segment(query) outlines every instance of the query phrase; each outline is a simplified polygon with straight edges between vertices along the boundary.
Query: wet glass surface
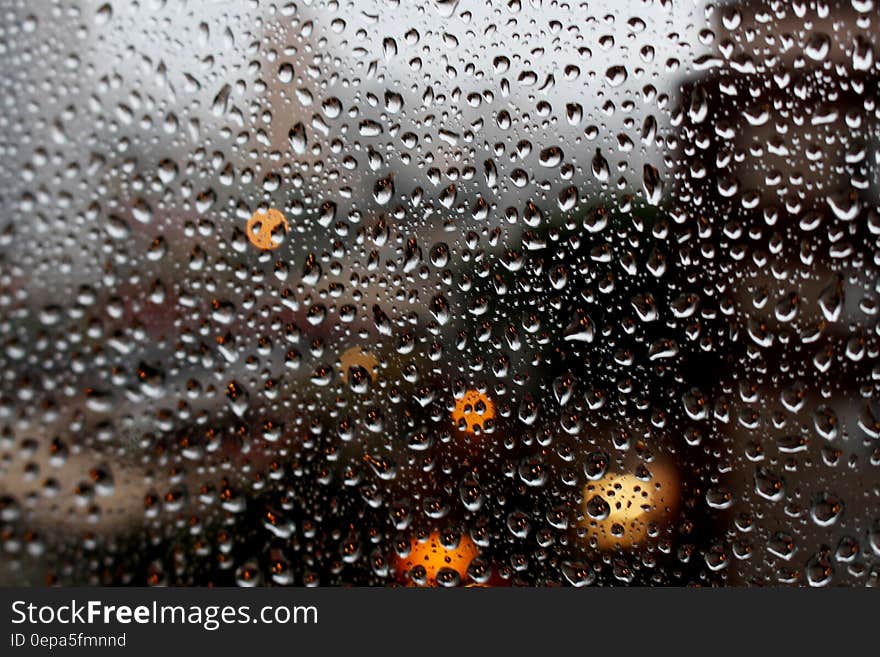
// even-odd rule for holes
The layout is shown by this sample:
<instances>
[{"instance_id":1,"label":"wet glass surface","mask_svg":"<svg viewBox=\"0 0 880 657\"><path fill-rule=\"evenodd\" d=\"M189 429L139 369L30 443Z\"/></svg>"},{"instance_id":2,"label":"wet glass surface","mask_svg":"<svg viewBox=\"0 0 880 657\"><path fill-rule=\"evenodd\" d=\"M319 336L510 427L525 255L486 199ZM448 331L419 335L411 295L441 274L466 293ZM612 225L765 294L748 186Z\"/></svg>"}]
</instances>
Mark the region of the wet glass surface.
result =
<instances>
[{"instance_id":1,"label":"wet glass surface","mask_svg":"<svg viewBox=\"0 0 880 657\"><path fill-rule=\"evenodd\" d=\"M97 2L2 2L0 57L0 583L11 584L507 586L514 585L874 585L880 576L880 369L877 314L880 289L879 9L873 0L842 2L429 2Z\"/></svg>"}]
</instances>

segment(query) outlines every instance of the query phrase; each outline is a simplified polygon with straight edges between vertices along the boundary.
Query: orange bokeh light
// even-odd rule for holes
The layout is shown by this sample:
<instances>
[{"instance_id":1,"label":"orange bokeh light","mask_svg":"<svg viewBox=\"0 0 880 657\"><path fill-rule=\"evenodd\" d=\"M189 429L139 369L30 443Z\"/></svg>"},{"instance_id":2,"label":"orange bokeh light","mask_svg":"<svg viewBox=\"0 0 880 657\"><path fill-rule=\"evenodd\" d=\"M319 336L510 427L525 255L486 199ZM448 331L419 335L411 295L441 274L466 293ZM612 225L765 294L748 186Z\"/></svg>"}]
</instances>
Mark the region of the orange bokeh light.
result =
<instances>
[{"instance_id":1,"label":"orange bokeh light","mask_svg":"<svg viewBox=\"0 0 880 657\"><path fill-rule=\"evenodd\" d=\"M437 577L442 569L449 569L457 573L463 583L465 581L468 567L475 557L479 556L479 549L470 537L462 536L456 548L450 549L443 546L438 532L433 532L424 542L416 539L411 540L411 550L407 558L397 558L397 570L398 576L404 579L411 585L437 587ZM424 568L424 573L414 571L417 567Z\"/></svg>"},{"instance_id":2,"label":"orange bokeh light","mask_svg":"<svg viewBox=\"0 0 880 657\"><path fill-rule=\"evenodd\" d=\"M258 248L264 250L272 250L278 248L282 243L284 234L289 230L289 225L283 213L271 207L267 212L255 211L247 223L246 234L251 243Z\"/></svg>"},{"instance_id":3,"label":"orange bokeh light","mask_svg":"<svg viewBox=\"0 0 880 657\"><path fill-rule=\"evenodd\" d=\"M460 399L456 400L455 407L451 413L451 417L457 428L471 434L485 430L485 423L495 418L495 405L487 395L471 388Z\"/></svg>"}]
</instances>

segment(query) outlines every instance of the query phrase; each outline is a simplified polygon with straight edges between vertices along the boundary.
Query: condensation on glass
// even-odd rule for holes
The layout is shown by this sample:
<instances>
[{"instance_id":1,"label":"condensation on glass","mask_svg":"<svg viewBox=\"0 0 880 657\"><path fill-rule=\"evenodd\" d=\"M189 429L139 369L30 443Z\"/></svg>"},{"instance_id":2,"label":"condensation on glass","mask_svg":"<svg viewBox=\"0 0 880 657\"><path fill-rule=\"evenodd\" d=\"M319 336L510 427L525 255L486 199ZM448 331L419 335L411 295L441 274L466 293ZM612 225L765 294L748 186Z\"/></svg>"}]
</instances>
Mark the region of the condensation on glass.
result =
<instances>
[{"instance_id":1,"label":"condensation on glass","mask_svg":"<svg viewBox=\"0 0 880 657\"><path fill-rule=\"evenodd\" d=\"M874 0L773 2L335 1L224 2L9 0L0 26L0 583L26 584L510 586L515 585L872 585L880 579L880 368L877 315L880 290L880 8Z\"/></svg>"}]
</instances>

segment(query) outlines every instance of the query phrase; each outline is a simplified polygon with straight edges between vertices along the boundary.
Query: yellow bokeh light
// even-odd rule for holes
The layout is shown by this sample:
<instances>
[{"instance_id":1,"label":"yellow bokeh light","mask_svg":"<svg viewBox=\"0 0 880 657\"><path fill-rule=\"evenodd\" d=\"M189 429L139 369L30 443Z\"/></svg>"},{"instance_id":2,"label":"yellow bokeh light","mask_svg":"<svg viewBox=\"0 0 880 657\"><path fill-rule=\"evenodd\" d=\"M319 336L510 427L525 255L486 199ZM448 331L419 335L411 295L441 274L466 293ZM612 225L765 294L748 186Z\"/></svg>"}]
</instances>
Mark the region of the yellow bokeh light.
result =
<instances>
[{"instance_id":1,"label":"yellow bokeh light","mask_svg":"<svg viewBox=\"0 0 880 657\"><path fill-rule=\"evenodd\" d=\"M350 369L354 367L363 367L374 381L377 375L376 370L379 360L374 354L358 346L352 346L342 353L339 360L340 371L342 376L346 377Z\"/></svg>"},{"instance_id":2,"label":"yellow bokeh light","mask_svg":"<svg viewBox=\"0 0 880 657\"><path fill-rule=\"evenodd\" d=\"M680 494L678 477L671 467L652 463L650 470L653 476L646 481L631 474L610 473L598 480L587 483L583 491L583 523L587 530L587 535L601 549L612 549L618 546L625 548L635 546L646 540L651 522L661 524L670 518L677 508Z\"/></svg>"}]
</instances>

